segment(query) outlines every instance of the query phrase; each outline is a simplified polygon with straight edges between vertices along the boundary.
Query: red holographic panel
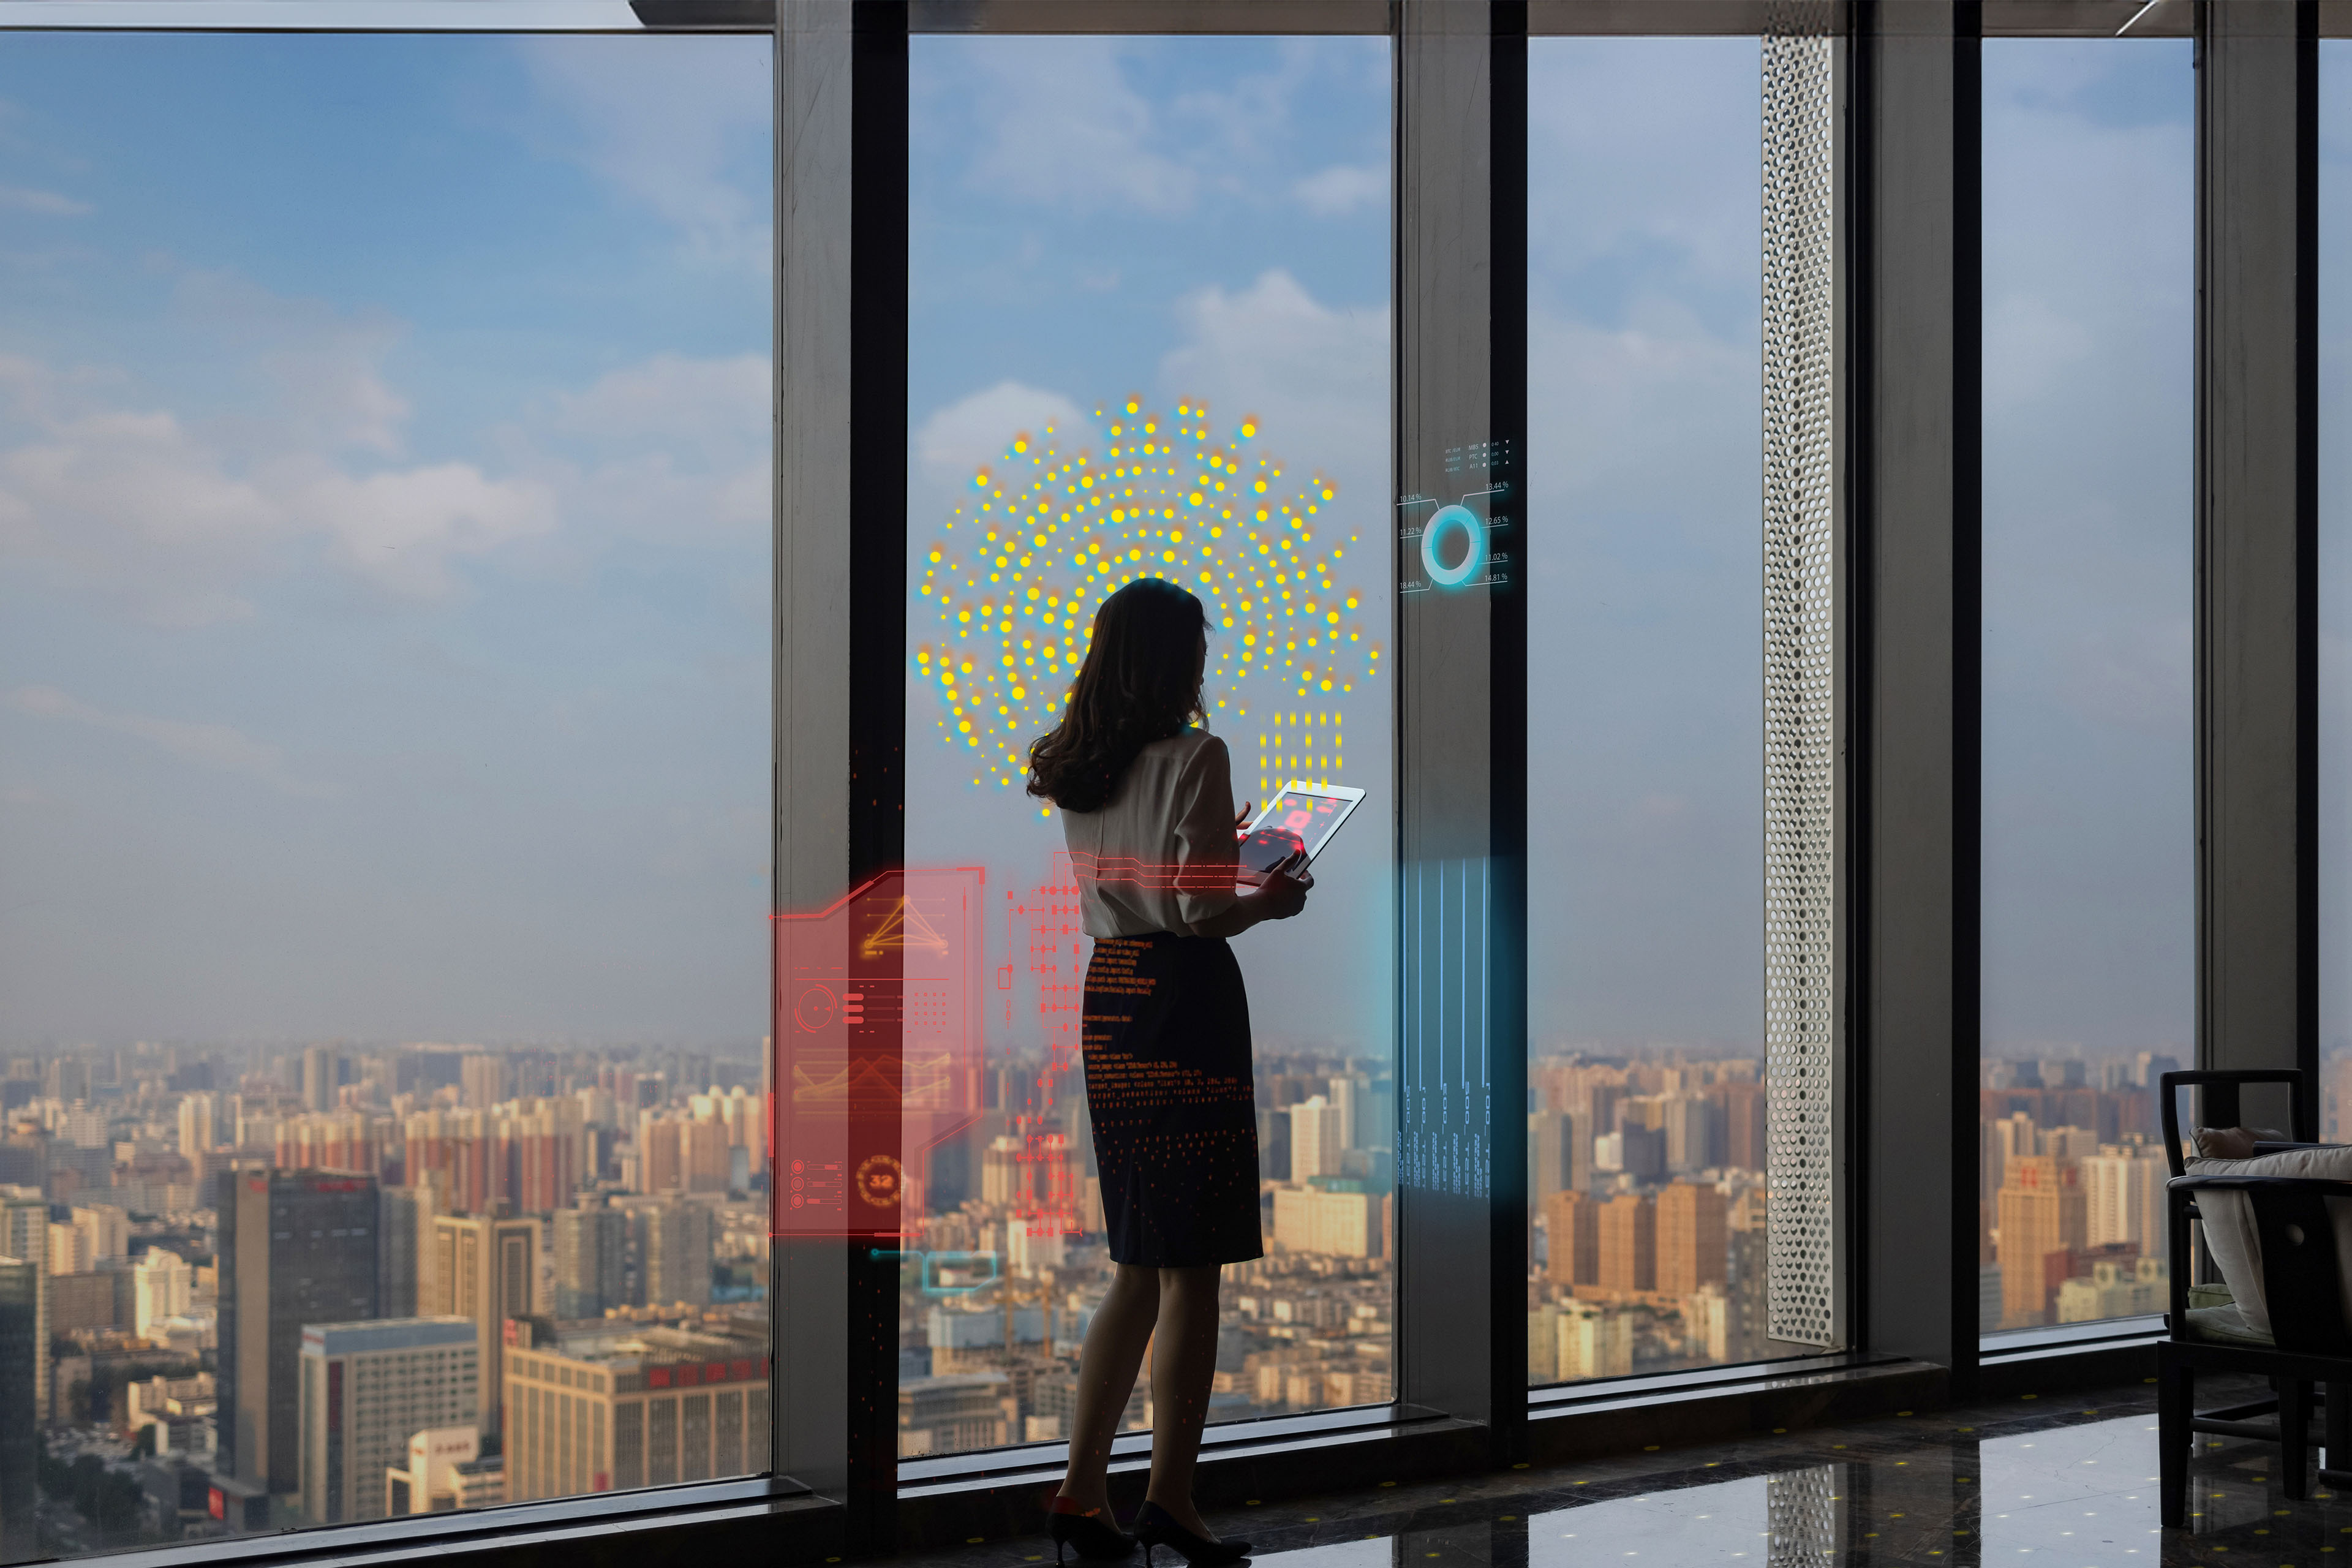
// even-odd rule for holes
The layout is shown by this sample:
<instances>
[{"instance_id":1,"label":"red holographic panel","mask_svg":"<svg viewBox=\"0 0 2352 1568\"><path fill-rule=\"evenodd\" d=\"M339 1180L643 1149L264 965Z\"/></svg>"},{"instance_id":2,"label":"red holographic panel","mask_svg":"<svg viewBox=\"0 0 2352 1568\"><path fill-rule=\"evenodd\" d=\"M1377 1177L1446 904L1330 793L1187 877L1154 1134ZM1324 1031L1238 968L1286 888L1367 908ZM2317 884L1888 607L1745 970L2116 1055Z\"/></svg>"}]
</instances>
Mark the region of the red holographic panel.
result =
<instances>
[{"instance_id":1,"label":"red holographic panel","mask_svg":"<svg viewBox=\"0 0 2352 1568\"><path fill-rule=\"evenodd\" d=\"M980 980L983 959L980 868L887 872L822 912L776 918L772 1016L774 1171L771 1229L774 1236L909 1237L919 1231L923 1211L921 1170L932 1148L979 1117Z\"/></svg>"},{"instance_id":2,"label":"red holographic panel","mask_svg":"<svg viewBox=\"0 0 2352 1568\"><path fill-rule=\"evenodd\" d=\"M1076 881L1129 885L1151 889L1202 892L1233 891L1238 866L1234 860L1157 863L1124 857L1097 856L1085 851L1066 851L1071 876Z\"/></svg>"}]
</instances>

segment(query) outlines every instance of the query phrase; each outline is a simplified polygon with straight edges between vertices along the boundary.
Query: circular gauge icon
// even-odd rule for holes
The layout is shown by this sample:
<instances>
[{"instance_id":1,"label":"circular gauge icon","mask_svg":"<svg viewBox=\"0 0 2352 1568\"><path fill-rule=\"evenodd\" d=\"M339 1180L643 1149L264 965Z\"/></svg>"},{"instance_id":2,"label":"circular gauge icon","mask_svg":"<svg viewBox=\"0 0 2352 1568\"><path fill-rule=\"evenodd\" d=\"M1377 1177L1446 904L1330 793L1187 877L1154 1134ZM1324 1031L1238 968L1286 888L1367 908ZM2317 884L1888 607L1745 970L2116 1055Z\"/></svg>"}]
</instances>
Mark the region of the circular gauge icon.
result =
<instances>
[{"instance_id":1,"label":"circular gauge icon","mask_svg":"<svg viewBox=\"0 0 2352 1568\"><path fill-rule=\"evenodd\" d=\"M897 1158L878 1153L867 1157L860 1165L856 1175L856 1187L861 1198L875 1207L886 1208L898 1206L901 1198L902 1167Z\"/></svg>"},{"instance_id":2,"label":"circular gauge icon","mask_svg":"<svg viewBox=\"0 0 2352 1568\"><path fill-rule=\"evenodd\" d=\"M794 1002L793 1014L797 1025L803 1032L817 1032L835 1021L839 1011L836 998L825 985L814 984L805 987Z\"/></svg>"},{"instance_id":3,"label":"circular gauge icon","mask_svg":"<svg viewBox=\"0 0 2352 1568\"><path fill-rule=\"evenodd\" d=\"M1486 563L1486 530L1479 518L1468 508L1457 503L1441 508L1423 529L1421 551L1425 574L1432 582L1447 589L1463 585ZM1457 564L1449 567L1441 563L1439 542L1445 533L1458 527L1465 536L1463 555Z\"/></svg>"}]
</instances>

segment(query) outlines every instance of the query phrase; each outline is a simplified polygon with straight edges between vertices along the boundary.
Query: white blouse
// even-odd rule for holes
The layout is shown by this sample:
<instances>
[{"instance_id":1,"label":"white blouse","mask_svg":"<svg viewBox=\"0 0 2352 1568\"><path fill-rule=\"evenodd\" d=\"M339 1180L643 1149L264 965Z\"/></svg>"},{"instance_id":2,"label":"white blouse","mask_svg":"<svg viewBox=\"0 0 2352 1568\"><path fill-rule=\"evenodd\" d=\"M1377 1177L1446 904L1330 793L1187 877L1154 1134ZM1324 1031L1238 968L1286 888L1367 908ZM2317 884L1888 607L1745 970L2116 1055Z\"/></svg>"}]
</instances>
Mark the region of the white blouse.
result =
<instances>
[{"instance_id":1,"label":"white blouse","mask_svg":"<svg viewBox=\"0 0 2352 1568\"><path fill-rule=\"evenodd\" d=\"M1236 899L1237 837L1227 749L1221 738L1190 728L1179 735L1146 745L1129 766L1110 801L1096 812L1061 814L1079 895L1084 932L1093 938L1138 936L1161 931L1193 936L1198 925L1230 911Z\"/></svg>"}]
</instances>

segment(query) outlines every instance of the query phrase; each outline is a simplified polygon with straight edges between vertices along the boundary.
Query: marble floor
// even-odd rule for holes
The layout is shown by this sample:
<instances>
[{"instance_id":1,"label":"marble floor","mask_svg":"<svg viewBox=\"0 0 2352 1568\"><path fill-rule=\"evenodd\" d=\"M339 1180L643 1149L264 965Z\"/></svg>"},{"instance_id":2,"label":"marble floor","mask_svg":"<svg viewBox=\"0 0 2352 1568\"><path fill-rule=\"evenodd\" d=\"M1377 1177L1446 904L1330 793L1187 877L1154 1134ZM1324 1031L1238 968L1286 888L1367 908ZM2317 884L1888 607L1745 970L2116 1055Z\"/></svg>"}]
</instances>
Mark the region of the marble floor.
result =
<instances>
[{"instance_id":1,"label":"marble floor","mask_svg":"<svg viewBox=\"0 0 2352 1568\"><path fill-rule=\"evenodd\" d=\"M2236 1568L2320 1568L2331 1560L2352 1565L2352 1495L2316 1486L2311 1501L2285 1500L2271 1445L2200 1437L2189 1529L2167 1532L2158 1528L2154 1386L2137 1384L2085 1394L2030 1395L1960 1409L1547 1468L1532 1468L1430 1484L1378 1483L1366 1491L1213 1513L1213 1528L1254 1542L1253 1561L1270 1568L1563 1568L1612 1563L1637 1568L1737 1563L1761 1568L1829 1563L1958 1568L1998 1563L2030 1568L2115 1568L2210 1563ZM1052 1544L1038 1535L902 1558L899 1563L1018 1568L1053 1560ZM2203 1385L2200 1406L2229 1402L2231 1389ZM1161 1568L1182 1562L1162 1552Z\"/></svg>"}]
</instances>

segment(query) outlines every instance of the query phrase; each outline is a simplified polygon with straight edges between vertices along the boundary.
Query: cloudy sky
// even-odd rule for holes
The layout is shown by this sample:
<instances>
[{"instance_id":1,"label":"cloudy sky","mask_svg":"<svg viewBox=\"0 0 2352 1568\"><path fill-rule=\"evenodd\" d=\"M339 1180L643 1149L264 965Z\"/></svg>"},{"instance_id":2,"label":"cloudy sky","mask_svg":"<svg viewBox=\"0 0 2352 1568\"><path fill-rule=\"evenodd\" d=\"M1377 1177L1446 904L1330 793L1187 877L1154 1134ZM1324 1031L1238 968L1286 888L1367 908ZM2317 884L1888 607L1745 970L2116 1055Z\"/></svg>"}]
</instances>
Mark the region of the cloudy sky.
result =
<instances>
[{"instance_id":1,"label":"cloudy sky","mask_svg":"<svg viewBox=\"0 0 2352 1568\"><path fill-rule=\"evenodd\" d=\"M14 37L0 50L0 1036L11 1044L144 1038L747 1039L764 1031L769 72L764 39Z\"/></svg>"},{"instance_id":2,"label":"cloudy sky","mask_svg":"<svg viewBox=\"0 0 2352 1568\"><path fill-rule=\"evenodd\" d=\"M0 49L0 1029L13 1042L176 1037L749 1038L761 1028L765 731L768 58L761 39L32 37ZM1531 605L1538 667L1534 1019L1538 1044L1755 1046L1760 1033L1758 58L1753 40L1552 40L1533 47ZM1986 47L1987 1031L1992 1049L2099 1051L2179 1044L2189 1034L2189 73L2186 45L2012 41ZM1387 525L1388 47L1379 40L931 38L915 46L910 489L918 553L1013 433L1051 423L1080 446L1103 439L1092 410L1128 396L1258 416L1266 449L1333 481L1326 529L1377 541ZM1389 993L1387 830L1378 814L1342 834L1307 918L1242 941L1263 1037L1384 1049ZM910 855L1028 876L1059 836L1010 793L975 786L910 680ZM2328 594L2330 1018L2352 1018L2343 815L2352 730L2346 595ZM2347 572L2347 274L2327 273L2329 582ZM2346 254L2352 58L2327 46L2328 255ZM1383 786L1389 692L1374 679L1344 702L1351 782ZM1357 555L1377 606L1388 559Z\"/></svg>"}]
</instances>

